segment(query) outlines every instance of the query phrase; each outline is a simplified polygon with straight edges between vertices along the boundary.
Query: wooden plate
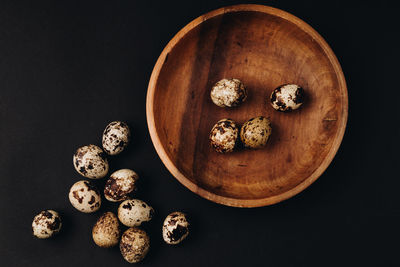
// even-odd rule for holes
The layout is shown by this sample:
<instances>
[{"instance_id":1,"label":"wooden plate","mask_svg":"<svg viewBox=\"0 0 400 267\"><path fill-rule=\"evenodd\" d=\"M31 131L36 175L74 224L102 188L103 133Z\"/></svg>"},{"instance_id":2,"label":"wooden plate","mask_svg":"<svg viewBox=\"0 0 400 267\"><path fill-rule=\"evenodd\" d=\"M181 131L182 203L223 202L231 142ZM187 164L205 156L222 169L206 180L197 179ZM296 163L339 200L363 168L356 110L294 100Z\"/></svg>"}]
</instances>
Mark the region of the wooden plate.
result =
<instances>
[{"instance_id":1,"label":"wooden plate","mask_svg":"<svg viewBox=\"0 0 400 267\"><path fill-rule=\"evenodd\" d=\"M184 27L167 45L158 59L152 73L147 92L147 121L151 137L158 154L169 171L185 186L197 194L212 201L230 206L251 207L270 205L291 197L305 189L321 175L331 162L340 145L346 127L348 103L346 84L339 62L328 45L318 33L302 20L284 11L270 7L257 5L237 5L216 10L201 16ZM248 119L261 115L271 118L273 130L269 143L264 149L254 151L242 150L227 154L218 154L209 146L209 133L213 125L222 118L230 118L241 124ZM221 108L213 104L210 98L211 87L221 78L238 78L247 86L249 94L247 101L237 108ZM298 110L288 113L282 113L274 110L268 100L273 89L284 83L297 83L305 89L308 101Z\"/></svg>"}]
</instances>

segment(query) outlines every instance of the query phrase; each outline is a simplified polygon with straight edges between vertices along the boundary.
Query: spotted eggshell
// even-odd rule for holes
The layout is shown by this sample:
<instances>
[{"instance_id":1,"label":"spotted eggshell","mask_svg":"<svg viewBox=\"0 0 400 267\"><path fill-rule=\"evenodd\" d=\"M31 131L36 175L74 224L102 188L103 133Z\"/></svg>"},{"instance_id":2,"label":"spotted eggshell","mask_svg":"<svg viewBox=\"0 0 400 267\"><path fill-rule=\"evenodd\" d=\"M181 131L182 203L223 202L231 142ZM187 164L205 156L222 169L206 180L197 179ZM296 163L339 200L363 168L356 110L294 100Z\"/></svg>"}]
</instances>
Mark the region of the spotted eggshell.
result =
<instances>
[{"instance_id":1,"label":"spotted eggshell","mask_svg":"<svg viewBox=\"0 0 400 267\"><path fill-rule=\"evenodd\" d=\"M173 245L177 244L181 242L188 236L189 232L189 223L187 219L185 214L181 212L174 212L170 214L169 214L164 221L162 229L162 233L164 241L168 244L172 244Z\"/></svg>"},{"instance_id":2,"label":"spotted eggshell","mask_svg":"<svg viewBox=\"0 0 400 267\"><path fill-rule=\"evenodd\" d=\"M233 151L237 142L239 129L234 121L229 119L222 119L215 124L212 129L209 136L211 146L219 153L225 153Z\"/></svg>"},{"instance_id":3,"label":"spotted eggshell","mask_svg":"<svg viewBox=\"0 0 400 267\"><path fill-rule=\"evenodd\" d=\"M150 221L154 214L154 209L142 200L136 199L129 199L131 200L126 200L121 203L118 209L118 217L121 223L128 227L139 226L144 222Z\"/></svg>"},{"instance_id":4,"label":"spotted eggshell","mask_svg":"<svg viewBox=\"0 0 400 267\"><path fill-rule=\"evenodd\" d=\"M241 81L237 79L222 79L215 84L212 89L210 95L213 103L220 107L234 107L239 105L246 100L247 96L247 90Z\"/></svg>"},{"instance_id":5,"label":"spotted eggshell","mask_svg":"<svg viewBox=\"0 0 400 267\"><path fill-rule=\"evenodd\" d=\"M60 231L62 224L61 219L59 215L56 211L52 210L44 210L34 217L32 224L32 227L33 235L41 239L48 238L54 235Z\"/></svg>"},{"instance_id":6,"label":"spotted eggshell","mask_svg":"<svg viewBox=\"0 0 400 267\"><path fill-rule=\"evenodd\" d=\"M272 130L270 120L264 117L260 116L251 119L244 123L241 129L240 136L241 140L245 147L250 148L259 148L265 146L271 134Z\"/></svg>"},{"instance_id":7,"label":"spotted eggshell","mask_svg":"<svg viewBox=\"0 0 400 267\"><path fill-rule=\"evenodd\" d=\"M105 152L110 155L116 155L122 152L128 144L130 140L130 134L131 136L130 130L127 124L123 122L119 121L114 121L107 125L103 133L102 141L102 145Z\"/></svg>"},{"instance_id":8,"label":"spotted eggshell","mask_svg":"<svg viewBox=\"0 0 400 267\"><path fill-rule=\"evenodd\" d=\"M121 237L120 246L120 250L123 257L127 262L132 263L136 263L142 260L147 254L149 250L150 246L150 241L149 237L145 231L140 229L136 227L132 227L125 231Z\"/></svg>"},{"instance_id":9,"label":"spotted eggshell","mask_svg":"<svg viewBox=\"0 0 400 267\"><path fill-rule=\"evenodd\" d=\"M105 154L101 148L95 145L89 145L78 148L73 156L73 160L74 166L77 172L83 176L87 178L93 179L97 179L105 177L108 172L109 168L108 162Z\"/></svg>"},{"instance_id":10,"label":"spotted eggshell","mask_svg":"<svg viewBox=\"0 0 400 267\"><path fill-rule=\"evenodd\" d=\"M75 183L71 188L69 194L69 199L72 205L78 210L85 213L91 213L96 211L100 208L101 204L101 197L100 193L94 185L88 181L81 180Z\"/></svg>"},{"instance_id":11,"label":"spotted eggshell","mask_svg":"<svg viewBox=\"0 0 400 267\"><path fill-rule=\"evenodd\" d=\"M126 200L129 196L136 188L136 183L139 177L135 171L128 169L122 169L112 173L110 177L107 181L105 186L104 193L105 198L110 201L115 202Z\"/></svg>"},{"instance_id":12,"label":"spotted eggshell","mask_svg":"<svg viewBox=\"0 0 400 267\"><path fill-rule=\"evenodd\" d=\"M110 212L106 212L98 219L94 226L92 230L92 237L94 241L98 246L107 248L112 247L118 244L120 235L120 229L119 222L117 217L114 213Z\"/></svg>"},{"instance_id":13,"label":"spotted eggshell","mask_svg":"<svg viewBox=\"0 0 400 267\"><path fill-rule=\"evenodd\" d=\"M277 87L272 93L270 97L270 101L273 108L279 111L289 111L298 109L302 105L304 101L304 90L299 86L295 84L287 84Z\"/></svg>"}]
</instances>

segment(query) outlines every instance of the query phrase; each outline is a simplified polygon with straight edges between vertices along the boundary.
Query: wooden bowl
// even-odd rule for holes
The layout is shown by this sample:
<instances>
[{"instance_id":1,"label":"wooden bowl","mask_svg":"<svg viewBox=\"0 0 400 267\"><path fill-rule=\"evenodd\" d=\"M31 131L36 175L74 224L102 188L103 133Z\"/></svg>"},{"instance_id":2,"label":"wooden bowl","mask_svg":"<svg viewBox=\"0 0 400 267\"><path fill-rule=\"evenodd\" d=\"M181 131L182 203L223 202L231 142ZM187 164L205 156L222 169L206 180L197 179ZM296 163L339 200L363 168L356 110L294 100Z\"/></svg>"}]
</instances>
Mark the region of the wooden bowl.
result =
<instances>
[{"instance_id":1,"label":"wooden bowl","mask_svg":"<svg viewBox=\"0 0 400 267\"><path fill-rule=\"evenodd\" d=\"M345 79L336 56L321 36L307 24L295 16L275 8L257 5L237 5L216 10L201 16L187 25L168 43L155 64L148 87L147 100L147 121L152 140L158 154L169 171L185 186L202 197L221 204L239 207L255 207L273 204L292 197L306 188L320 176L331 162L340 145L346 127L348 102ZM272 122L272 134L266 147L258 150L241 150L228 154L218 154L210 147L209 133L213 125L222 118L230 118L241 124L251 118L260 115L269 117ZM237 108L221 108L212 103L209 90L221 78L239 78L248 89L248 99ZM272 90L284 83L294 83L304 87L306 94L306 102L300 109L286 113L275 111L269 101Z\"/></svg>"}]
</instances>

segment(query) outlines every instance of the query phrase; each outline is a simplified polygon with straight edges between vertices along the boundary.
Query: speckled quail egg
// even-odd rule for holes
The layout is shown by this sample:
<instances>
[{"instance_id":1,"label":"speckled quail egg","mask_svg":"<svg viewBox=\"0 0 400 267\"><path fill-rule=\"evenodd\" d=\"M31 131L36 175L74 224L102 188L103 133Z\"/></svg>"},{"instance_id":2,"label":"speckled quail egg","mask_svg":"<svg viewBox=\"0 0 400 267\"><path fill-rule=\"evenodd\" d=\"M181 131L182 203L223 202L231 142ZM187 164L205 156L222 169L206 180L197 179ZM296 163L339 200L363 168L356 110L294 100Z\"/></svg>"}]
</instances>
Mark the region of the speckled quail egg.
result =
<instances>
[{"instance_id":1,"label":"speckled quail egg","mask_svg":"<svg viewBox=\"0 0 400 267\"><path fill-rule=\"evenodd\" d=\"M265 146L271 134L272 130L270 120L262 116L260 116L251 119L244 123L241 129L240 134L241 140L245 147L250 148L259 148Z\"/></svg>"},{"instance_id":2,"label":"speckled quail egg","mask_svg":"<svg viewBox=\"0 0 400 267\"><path fill-rule=\"evenodd\" d=\"M126 200L121 203L118 209L118 217L121 223L128 227L139 226L144 222L150 221L154 214L154 209L143 201L138 199L129 199L131 200Z\"/></svg>"},{"instance_id":3,"label":"speckled quail egg","mask_svg":"<svg viewBox=\"0 0 400 267\"><path fill-rule=\"evenodd\" d=\"M104 195L106 199L113 202L117 202L121 201L126 200L129 196L136 188L136 183L139 177L133 170L127 169L121 169L111 174L110 178L107 180L104 191Z\"/></svg>"},{"instance_id":4,"label":"speckled quail egg","mask_svg":"<svg viewBox=\"0 0 400 267\"><path fill-rule=\"evenodd\" d=\"M83 176L87 178L93 179L97 179L105 177L109 169L109 165L105 154L101 148L95 145L89 145L78 148L73 156L73 160L74 166L77 172Z\"/></svg>"},{"instance_id":5,"label":"speckled quail egg","mask_svg":"<svg viewBox=\"0 0 400 267\"><path fill-rule=\"evenodd\" d=\"M278 87L273 91L270 97L271 104L274 109L280 111L288 111L297 109L303 104L304 98L304 90L299 86L295 84L286 84Z\"/></svg>"},{"instance_id":6,"label":"speckled quail egg","mask_svg":"<svg viewBox=\"0 0 400 267\"><path fill-rule=\"evenodd\" d=\"M149 250L150 246L150 241L149 237L145 231L140 229L136 227L132 227L125 231L121 237L120 246L120 250L123 257L127 262L132 263L136 263L140 261L145 257Z\"/></svg>"},{"instance_id":7,"label":"speckled quail egg","mask_svg":"<svg viewBox=\"0 0 400 267\"><path fill-rule=\"evenodd\" d=\"M222 153L232 152L234 149L238 139L239 130L236 124L233 120L229 119L222 119L215 124L212 129L209 136L210 141L211 145L217 152Z\"/></svg>"},{"instance_id":8,"label":"speckled quail egg","mask_svg":"<svg viewBox=\"0 0 400 267\"><path fill-rule=\"evenodd\" d=\"M92 230L92 236L95 243L100 247L109 248L107 247L112 247L118 244L121 232L120 233L120 228L119 224L118 219L114 213L110 212L106 212L98 219L94 226Z\"/></svg>"},{"instance_id":9,"label":"speckled quail egg","mask_svg":"<svg viewBox=\"0 0 400 267\"><path fill-rule=\"evenodd\" d=\"M69 194L69 199L73 207L82 212L87 213L91 213L96 211L100 208L101 204L101 196L98 190L93 184L88 181L81 180L75 183L71 188Z\"/></svg>"},{"instance_id":10,"label":"speckled quail egg","mask_svg":"<svg viewBox=\"0 0 400 267\"><path fill-rule=\"evenodd\" d=\"M102 145L105 152L110 155L116 155L122 152L128 144L130 140L130 130L127 124L123 122L119 121L113 121L107 125L103 133L102 140Z\"/></svg>"},{"instance_id":11,"label":"speckled quail egg","mask_svg":"<svg viewBox=\"0 0 400 267\"><path fill-rule=\"evenodd\" d=\"M33 235L37 237L38 238L43 239L51 237L60 231L62 224L61 219L59 215L56 211L52 210L44 210L34 217L32 224Z\"/></svg>"},{"instance_id":12,"label":"speckled quail egg","mask_svg":"<svg viewBox=\"0 0 400 267\"><path fill-rule=\"evenodd\" d=\"M189 223L187 219L185 214L181 212L174 212L170 214L169 214L164 221L162 229L162 233L164 241L168 244L170 244L174 245L179 243L185 239L188 235L189 233Z\"/></svg>"},{"instance_id":13,"label":"speckled quail egg","mask_svg":"<svg viewBox=\"0 0 400 267\"><path fill-rule=\"evenodd\" d=\"M244 85L240 80L236 79L222 79L215 84L212 88L211 93L211 98L214 104L220 107L234 107L239 105L246 100L247 96L247 90Z\"/></svg>"}]
</instances>

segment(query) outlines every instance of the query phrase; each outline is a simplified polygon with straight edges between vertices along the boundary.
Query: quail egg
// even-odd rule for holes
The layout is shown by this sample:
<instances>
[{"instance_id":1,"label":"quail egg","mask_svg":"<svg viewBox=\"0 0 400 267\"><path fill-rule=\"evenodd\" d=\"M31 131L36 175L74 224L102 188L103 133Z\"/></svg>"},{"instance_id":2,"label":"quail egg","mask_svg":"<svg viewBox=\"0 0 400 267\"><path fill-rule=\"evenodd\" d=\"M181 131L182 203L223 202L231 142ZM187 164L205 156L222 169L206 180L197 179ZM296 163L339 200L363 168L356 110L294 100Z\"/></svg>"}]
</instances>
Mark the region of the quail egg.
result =
<instances>
[{"instance_id":1,"label":"quail egg","mask_svg":"<svg viewBox=\"0 0 400 267\"><path fill-rule=\"evenodd\" d=\"M94 226L92 230L92 236L95 243L100 247L109 248L107 247L112 247L118 244L119 239L120 235L120 229L118 219L114 213L110 212L106 212L98 219Z\"/></svg>"},{"instance_id":2,"label":"quail egg","mask_svg":"<svg viewBox=\"0 0 400 267\"><path fill-rule=\"evenodd\" d=\"M112 155L116 155L122 152L128 144L130 140L130 130L127 124L123 122L119 121L114 121L107 125L103 133L102 140L103 149L107 154Z\"/></svg>"},{"instance_id":3,"label":"quail egg","mask_svg":"<svg viewBox=\"0 0 400 267\"><path fill-rule=\"evenodd\" d=\"M96 211L100 208L101 204L101 196L98 190L93 184L88 181L81 180L75 183L71 188L69 194L69 199L73 207L82 212L87 213L91 213Z\"/></svg>"},{"instance_id":4,"label":"quail egg","mask_svg":"<svg viewBox=\"0 0 400 267\"><path fill-rule=\"evenodd\" d=\"M260 116L251 119L244 123L241 129L240 136L241 140L245 147L250 148L259 148L265 146L268 140L272 130L270 120L262 116Z\"/></svg>"},{"instance_id":5,"label":"quail egg","mask_svg":"<svg viewBox=\"0 0 400 267\"><path fill-rule=\"evenodd\" d=\"M110 178L107 180L104 191L104 195L106 199L113 202L117 202L125 200L128 198L129 194L133 192L136 188L136 183L139 178L137 174L133 170L127 169L121 169L111 174Z\"/></svg>"},{"instance_id":6,"label":"quail egg","mask_svg":"<svg viewBox=\"0 0 400 267\"><path fill-rule=\"evenodd\" d=\"M131 200L126 200L121 203L118 209L118 217L121 223L129 227L140 226L142 222L146 222L151 220L154 214L154 209L143 201L138 199L129 199Z\"/></svg>"},{"instance_id":7,"label":"quail egg","mask_svg":"<svg viewBox=\"0 0 400 267\"><path fill-rule=\"evenodd\" d=\"M222 153L232 152L234 149L238 139L239 130L234 121L230 119L222 119L215 124L212 129L209 136L210 141L211 145L217 152Z\"/></svg>"},{"instance_id":8,"label":"quail egg","mask_svg":"<svg viewBox=\"0 0 400 267\"><path fill-rule=\"evenodd\" d=\"M56 211L52 210L44 210L34 217L32 224L33 235L37 237L38 238L43 239L51 237L60 231L62 224L61 219L59 215Z\"/></svg>"},{"instance_id":9,"label":"quail egg","mask_svg":"<svg viewBox=\"0 0 400 267\"><path fill-rule=\"evenodd\" d=\"M108 172L109 168L108 162L105 156L105 154L101 148L95 145L87 145L77 149L73 157L74 166L77 172L83 176L87 178L93 179L97 179L105 177Z\"/></svg>"},{"instance_id":10,"label":"quail egg","mask_svg":"<svg viewBox=\"0 0 400 267\"><path fill-rule=\"evenodd\" d=\"M162 233L164 241L168 244L170 244L174 245L179 243L185 239L188 236L189 232L189 222L188 222L185 214L181 212L174 212L170 214L169 214L164 221L162 229Z\"/></svg>"},{"instance_id":11,"label":"quail egg","mask_svg":"<svg viewBox=\"0 0 400 267\"><path fill-rule=\"evenodd\" d=\"M120 250L123 257L127 262L132 263L136 263L140 261L145 257L149 250L150 246L150 241L149 237L145 231L140 229L136 227L132 227L125 231L121 237L120 246Z\"/></svg>"},{"instance_id":12,"label":"quail egg","mask_svg":"<svg viewBox=\"0 0 400 267\"><path fill-rule=\"evenodd\" d=\"M222 79L215 84L212 88L211 93L211 98L214 104L220 107L234 107L239 105L246 100L247 96L247 90L244 85L240 80L236 79Z\"/></svg>"},{"instance_id":13,"label":"quail egg","mask_svg":"<svg viewBox=\"0 0 400 267\"><path fill-rule=\"evenodd\" d=\"M303 104L304 98L304 90L299 86L295 84L286 84L280 86L273 91L270 97L271 104L274 109L280 111L286 111L295 110L299 108Z\"/></svg>"}]
</instances>

